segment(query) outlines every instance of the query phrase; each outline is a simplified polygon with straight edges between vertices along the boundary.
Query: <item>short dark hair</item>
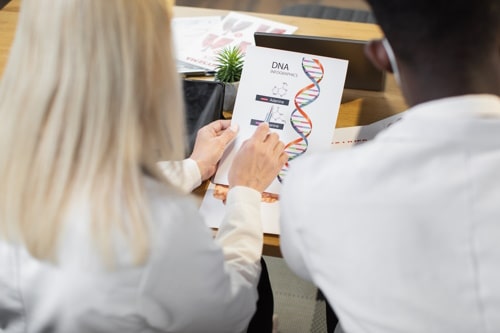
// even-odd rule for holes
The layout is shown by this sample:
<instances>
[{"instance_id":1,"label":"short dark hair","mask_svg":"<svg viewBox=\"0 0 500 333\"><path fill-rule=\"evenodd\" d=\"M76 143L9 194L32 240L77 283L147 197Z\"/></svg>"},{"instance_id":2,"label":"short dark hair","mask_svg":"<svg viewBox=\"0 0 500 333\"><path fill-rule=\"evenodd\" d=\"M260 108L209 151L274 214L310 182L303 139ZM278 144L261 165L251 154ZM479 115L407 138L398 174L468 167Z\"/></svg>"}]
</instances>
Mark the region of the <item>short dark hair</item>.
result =
<instances>
[{"instance_id":1,"label":"short dark hair","mask_svg":"<svg viewBox=\"0 0 500 333\"><path fill-rule=\"evenodd\" d=\"M440 57L448 57L458 62L463 61L476 63L490 55L493 47L495 47L500 28L500 0L366 0L371 6L378 23L391 43L399 59L409 64L421 63L423 61L432 61Z\"/></svg>"}]
</instances>

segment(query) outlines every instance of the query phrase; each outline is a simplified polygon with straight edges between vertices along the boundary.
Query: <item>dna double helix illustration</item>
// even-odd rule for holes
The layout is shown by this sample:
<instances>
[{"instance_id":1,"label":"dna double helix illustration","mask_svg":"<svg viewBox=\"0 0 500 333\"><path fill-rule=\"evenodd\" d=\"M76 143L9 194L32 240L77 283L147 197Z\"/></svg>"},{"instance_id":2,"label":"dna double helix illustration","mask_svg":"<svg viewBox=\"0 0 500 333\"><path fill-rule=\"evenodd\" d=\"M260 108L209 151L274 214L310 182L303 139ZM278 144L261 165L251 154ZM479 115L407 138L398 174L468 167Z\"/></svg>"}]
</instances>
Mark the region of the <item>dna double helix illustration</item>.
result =
<instances>
[{"instance_id":1,"label":"dna double helix illustration","mask_svg":"<svg viewBox=\"0 0 500 333\"><path fill-rule=\"evenodd\" d=\"M307 151L309 143L308 142L308 138L311 133L313 126L312 122L310 118L303 108L314 102L320 96L320 88L319 84L323 78L324 74L324 68L319 60L311 58L302 58L302 68L306 76L310 79L312 83L299 90L294 98L294 103L295 107L290 116L290 123L292 127L299 136L297 139L291 141L285 145L285 151L289 157L288 161L278 174L278 180L282 182L289 168L289 162L303 154Z\"/></svg>"}]
</instances>

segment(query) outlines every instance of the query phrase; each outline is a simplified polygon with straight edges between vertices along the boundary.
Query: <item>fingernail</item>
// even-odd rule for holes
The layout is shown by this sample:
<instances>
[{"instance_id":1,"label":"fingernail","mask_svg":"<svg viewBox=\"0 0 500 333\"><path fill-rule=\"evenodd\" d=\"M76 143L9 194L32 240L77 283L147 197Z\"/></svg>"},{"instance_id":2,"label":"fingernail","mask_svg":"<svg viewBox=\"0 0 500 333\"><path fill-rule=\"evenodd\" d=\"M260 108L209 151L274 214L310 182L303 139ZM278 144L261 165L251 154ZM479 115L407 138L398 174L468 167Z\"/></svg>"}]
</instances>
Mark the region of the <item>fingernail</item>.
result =
<instances>
[{"instance_id":1,"label":"fingernail","mask_svg":"<svg viewBox=\"0 0 500 333\"><path fill-rule=\"evenodd\" d=\"M230 129L234 132L238 132L239 127L238 124L234 123L232 123L230 127Z\"/></svg>"}]
</instances>

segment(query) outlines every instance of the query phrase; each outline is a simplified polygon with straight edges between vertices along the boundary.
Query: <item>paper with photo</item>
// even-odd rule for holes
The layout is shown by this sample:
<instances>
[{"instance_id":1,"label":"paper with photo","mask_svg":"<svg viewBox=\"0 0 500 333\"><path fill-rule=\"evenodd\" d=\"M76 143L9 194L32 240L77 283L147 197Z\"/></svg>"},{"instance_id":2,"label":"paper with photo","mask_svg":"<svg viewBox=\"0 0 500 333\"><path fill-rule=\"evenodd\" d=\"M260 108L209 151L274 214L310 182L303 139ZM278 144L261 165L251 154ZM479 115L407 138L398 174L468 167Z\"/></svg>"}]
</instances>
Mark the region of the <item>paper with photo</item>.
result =
<instances>
[{"instance_id":1,"label":"paper with photo","mask_svg":"<svg viewBox=\"0 0 500 333\"><path fill-rule=\"evenodd\" d=\"M254 16L233 12L229 12L222 20L219 24L215 24L209 29L200 34L189 46L182 49L179 54L179 60L211 70L216 70L216 58L219 52L226 47L238 46L244 54L248 45L254 45L254 32L284 33L292 33L296 31L297 27L270 20L264 19Z\"/></svg>"},{"instance_id":2,"label":"paper with photo","mask_svg":"<svg viewBox=\"0 0 500 333\"><path fill-rule=\"evenodd\" d=\"M203 217L208 227L213 228L219 228L222 221L225 215L226 208L222 200L221 200L214 194L216 191L216 184L210 183L202 202L200 209L200 213ZM271 202L261 202L261 216L263 232L269 234L280 234L279 223L279 201L275 201Z\"/></svg>"}]
</instances>

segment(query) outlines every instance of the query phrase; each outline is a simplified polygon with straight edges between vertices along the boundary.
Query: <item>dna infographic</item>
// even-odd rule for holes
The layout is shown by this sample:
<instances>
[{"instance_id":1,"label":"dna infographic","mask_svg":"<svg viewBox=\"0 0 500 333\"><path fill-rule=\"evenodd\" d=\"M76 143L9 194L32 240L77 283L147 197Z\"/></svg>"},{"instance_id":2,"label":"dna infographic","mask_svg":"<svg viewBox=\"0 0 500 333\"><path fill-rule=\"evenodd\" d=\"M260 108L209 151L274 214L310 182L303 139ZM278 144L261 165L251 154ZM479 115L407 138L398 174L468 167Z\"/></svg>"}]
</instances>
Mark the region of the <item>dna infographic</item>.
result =
<instances>
[{"instance_id":1,"label":"dna infographic","mask_svg":"<svg viewBox=\"0 0 500 333\"><path fill-rule=\"evenodd\" d=\"M332 139L341 99L347 68L347 61L343 60L280 50L257 47L251 47L247 51L242 77L240 82L232 120L239 125L240 131L232 147L223 156L214 180L218 184L227 184L227 174L233 156L243 141L252 135L258 125L263 122L268 123L271 131L278 133L285 146L285 151L289 157L289 161L280 172L274 183L265 192L280 194L281 183L285 181L288 170L293 167L294 161L312 152L329 149Z\"/></svg>"}]
</instances>

